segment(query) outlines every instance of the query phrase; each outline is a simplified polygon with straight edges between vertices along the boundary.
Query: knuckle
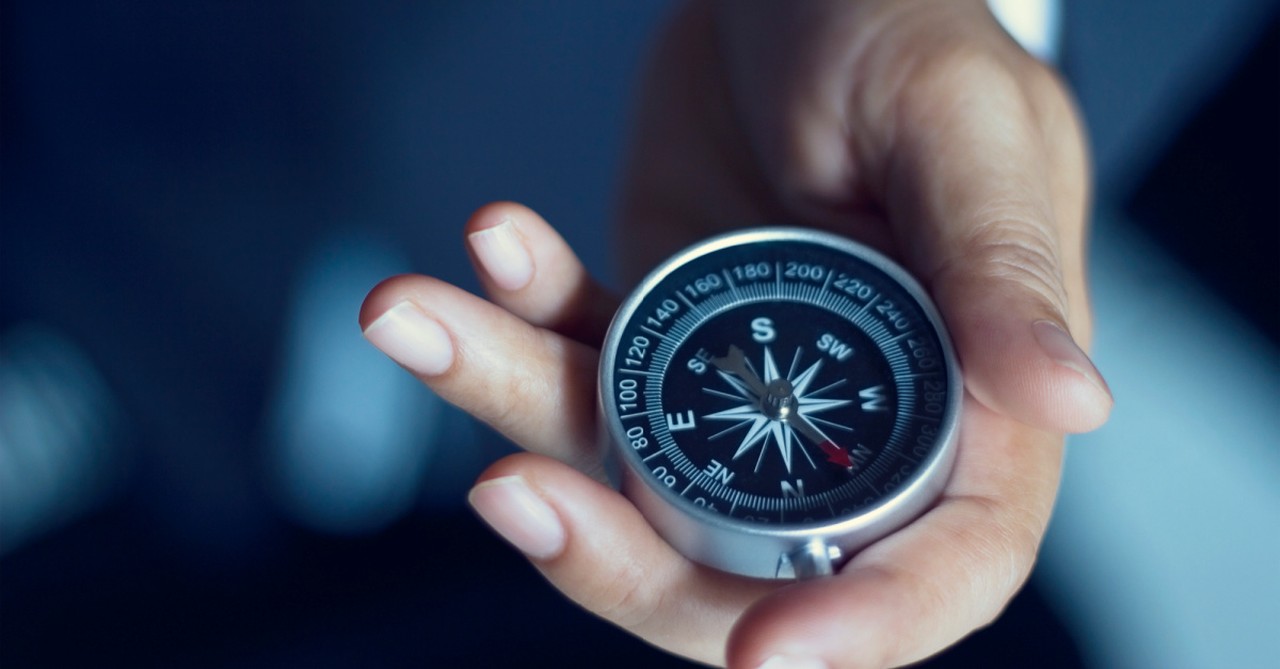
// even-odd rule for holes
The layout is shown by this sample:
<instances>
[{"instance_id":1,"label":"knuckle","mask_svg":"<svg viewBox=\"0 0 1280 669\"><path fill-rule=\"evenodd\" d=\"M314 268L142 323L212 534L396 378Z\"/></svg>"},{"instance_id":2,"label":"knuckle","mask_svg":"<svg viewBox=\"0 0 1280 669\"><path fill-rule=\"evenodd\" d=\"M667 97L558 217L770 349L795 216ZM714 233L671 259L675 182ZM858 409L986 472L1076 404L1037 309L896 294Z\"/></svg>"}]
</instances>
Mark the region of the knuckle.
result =
<instances>
[{"instance_id":1,"label":"knuckle","mask_svg":"<svg viewBox=\"0 0 1280 669\"><path fill-rule=\"evenodd\" d=\"M663 593L657 589L646 587L649 581L640 565L630 561L625 561L603 581L598 585L599 599L594 609L601 616L614 622L625 629L639 631L649 626L655 615L662 607Z\"/></svg>"},{"instance_id":2,"label":"knuckle","mask_svg":"<svg viewBox=\"0 0 1280 669\"><path fill-rule=\"evenodd\" d=\"M586 359L569 348L576 345L548 331L529 331L519 340L483 341L459 337L459 357L446 377L430 385L444 399L495 430L523 449L552 457L602 481L602 455L598 449L594 410L595 384L583 382L594 375L594 356L589 368Z\"/></svg>"},{"instance_id":3,"label":"knuckle","mask_svg":"<svg viewBox=\"0 0 1280 669\"><path fill-rule=\"evenodd\" d=\"M504 365L488 351L473 348L466 351L463 368L457 379L457 404L488 424L502 431L527 421L531 414L530 407L543 404L558 397L557 389L551 386L553 379L539 372L536 366ZM535 346L546 346L545 342L540 342Z\"/></svg>"},{"instance_id":4,"label":"knuckle","mask_svg":"<svg viewBox=\"0 0 1280 669\"><path fill-rule=\"evenodd\" d=\"M1019 77L1026 105L1039 125L1045 145L1060 154L1083 143L1083 126L1074 102L1074 97L1067 84L1056 70L1033 58L1028 57Z\"/></svg>"},{"instance_id":5,"label":"knuckle","mask_svg":"<svg viewBox=\"0 0 1280 669\"><path fill-rule=\"evenodd\" d=\"M1058 74L1046 65L1020 50L1011 58L1008 53L971 40L945 38L922 55L912 58L901 81L895 117L925 127L986 128L990 140L1008 141L1011 146L1047 145L1050 149L1064 143L1078 143L1081 132L1068 89Z\"/></svg>"},{"instance_id":6,"label":"knuckle","mask_svg":"<svg viewBox=\"0 0 1280 669\"><path fill-rule=\"evenodd\" d=\"M975 612L979 626L987 626L1000 616L1009 601L1029 576L1039 550L1042 523L1038 522L1030 511L1012 507L989 497L975 495L957 498L957 502L968 507L967 512L988 530L981 535L968 537L966 548L970 554L966 564L971 565L969 583L973 591L969 601L984 602L982 608Z\"/></svg>"},{"instance_id":7,"label":"knuckle","mask_svg":"<svg viewBox=\"0 0 1280 669\"><path fill-rule=\"evenodd\" d=\"M1046 305L1059 314L1067 314L1067 300L1061 268L1059 245L1055 236L1044 226L1034 222L1045 217L1028 214L1028 206L1017 203L992 203L979 212L980 219L987 222L977 225L962 243L959 258L949 264L954 268L963 267L983 278L1014 283L1031 292Z\"/></svg>"},{"instance_id":8,"label":"knuckle","mask_svg":"<svg viewBox=\"0 0 1280 669\"><path fill-rule=\"evenodd\" d=\"M944 40L925 53L912 59L906 75L902 80L902 100L905 116L934 115L940 110L954 110L956 103L972 100L991 100L1016 96L1020 89L1016 76L1000 56L985 47L967 40Z\"/></svg>"}]
</instances>

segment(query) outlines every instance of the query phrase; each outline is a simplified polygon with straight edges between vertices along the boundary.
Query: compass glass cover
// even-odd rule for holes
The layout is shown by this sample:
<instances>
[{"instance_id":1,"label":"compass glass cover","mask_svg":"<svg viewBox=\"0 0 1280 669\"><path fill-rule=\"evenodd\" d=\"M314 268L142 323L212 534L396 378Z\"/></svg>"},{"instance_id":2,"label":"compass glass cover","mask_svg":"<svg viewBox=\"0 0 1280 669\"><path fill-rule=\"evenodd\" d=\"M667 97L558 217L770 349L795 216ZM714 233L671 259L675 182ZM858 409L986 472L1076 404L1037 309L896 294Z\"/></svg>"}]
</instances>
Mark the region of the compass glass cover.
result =
<instances>
[{"instance_id":1,"label":"compass glass cover","mask_svg":"<svg viewBox=\"0 0 1280 669\"><path fill-rule=\"evenodd\" d=\"M729 245L678 259L622 308L607 345L602 392L605 415L618 450L660 495L694 513L706 513L750 523L807 525L855 515L892 497L932 462L957 408L948 349L935 312L921 303L914 282L878 256L849 247L767 235L758 240Z\"/></svg>"}]
</instances>

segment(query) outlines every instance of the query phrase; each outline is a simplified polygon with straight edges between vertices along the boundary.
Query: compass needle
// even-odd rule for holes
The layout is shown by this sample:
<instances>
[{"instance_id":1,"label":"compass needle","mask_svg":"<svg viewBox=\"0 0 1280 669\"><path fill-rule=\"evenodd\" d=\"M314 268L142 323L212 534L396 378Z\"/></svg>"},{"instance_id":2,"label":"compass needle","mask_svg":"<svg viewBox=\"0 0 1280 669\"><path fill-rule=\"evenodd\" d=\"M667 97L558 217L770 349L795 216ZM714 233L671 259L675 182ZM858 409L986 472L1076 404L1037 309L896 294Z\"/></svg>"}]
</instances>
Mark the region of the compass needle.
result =
<instances>
[{"instance_id":1,"label":"compass needle","mask_svg":"<svg viewBox=\"0 0 1280 669\"><path fill-rule=\"evenodd\" d=\"M720 375L736 388L746 391L748 397L761 398L765 393L765 384L750 367L741 349L736 346L731 345L726 356L712 359L712 363L720 370Z\"/></svg>"},{"instance_id":2,"label":"compass needle","mask_svg":"<svg viewBox=\"0 0 1280 669\"><path fill-rule=\"evenodd\" d=\"M847 451L842 448L815 425L802 415L797 413L791 420L791 424L804 436L815 444L826 455L829 462L847 468L853 468L853 463Z\"/></svg>"},{"instance_id":3,"label":"compass needle","mask_svg":"<svg viewBox=\"0 0 1280 669\"><path fill-rule=\"evenodd\" d=\"M599 383L601 418L615 460L639 483L622 488L659 533L691 559L724 570L760 578L833 572L838 562L917 517L935 500L951 470L961 394L958 370L942 323L921 288L906 273L876 252L831 234L789 228L758 228L715 238L689 248L657 268L622 305L603 344ZM833 548L829 551L805 551L815 540ZM828 564L797 564L795 560L826 560Z\"/></svg>"}]
</instances>

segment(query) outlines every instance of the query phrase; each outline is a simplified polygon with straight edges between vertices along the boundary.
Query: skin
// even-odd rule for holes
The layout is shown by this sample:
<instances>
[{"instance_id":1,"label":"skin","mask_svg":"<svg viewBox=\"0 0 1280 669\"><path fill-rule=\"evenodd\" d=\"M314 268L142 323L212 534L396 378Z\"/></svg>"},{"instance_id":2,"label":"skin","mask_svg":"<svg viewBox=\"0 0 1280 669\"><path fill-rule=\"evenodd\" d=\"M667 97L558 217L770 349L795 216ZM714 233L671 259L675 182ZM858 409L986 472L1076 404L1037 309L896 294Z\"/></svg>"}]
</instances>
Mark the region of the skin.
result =
<instances>
[{"instance_id":1,"label":"skin","mask_svg":"<svg viewBox=\"0 0 1280 669\"><path fill-rule=\"evenodd\" d=\"M830 580L787 584L743 579L698 566L672 551L626 499L603 483L594 416L598 347L618 299L588 275L573 252L546 221L520 204L495 203L478 210L466 224L467 234L512 221L533 261L533 274L524 285L503 287L477 262L487 300L430 277L411 275L390 278L371 291L360 313L363 328L399 301L410 300L443 326L452 344L452 361L443 373L418 376L439 395L486 422L529 451L498 461L479 480L520 475L565 527L561 546L532 560L549 582L580 605L659 647L710 664L752 668L777 655L817 658L837 668L898 666L932 655L995 619L1029 574L1050 516L1060 477L1063 433L1091 430L1106 421L1112 397L1085 357L1067 364L1039 344L1032 323L1053 322L1086 348L1091 328L1084 274L1089 169L1080 123L1061 81L1004 35L981 2L811 2L800 3L691 3L675 16L657 45L642 91L619 217L619 260L632 280L681 247L727 228L769 222L811 225L863 240L898 259L927 286L949 323L965 375L966 393L956 469L938 505L910 525L861 552Z\"/></svg>"}]
</instances>

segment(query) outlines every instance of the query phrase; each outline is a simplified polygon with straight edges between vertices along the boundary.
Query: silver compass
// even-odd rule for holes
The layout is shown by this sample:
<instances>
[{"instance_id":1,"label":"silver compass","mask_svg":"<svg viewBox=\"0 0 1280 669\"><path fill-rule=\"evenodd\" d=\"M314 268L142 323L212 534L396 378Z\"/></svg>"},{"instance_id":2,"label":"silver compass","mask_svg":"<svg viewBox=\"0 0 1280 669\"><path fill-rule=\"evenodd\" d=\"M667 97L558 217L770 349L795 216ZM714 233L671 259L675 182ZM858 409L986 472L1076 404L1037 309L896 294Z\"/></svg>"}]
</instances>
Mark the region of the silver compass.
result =
<instances>
[{"instance_id":1,"label":"silver compass","mask_svg":"<svg viewBox=\"0 0 1280 669\"><path fill-rule=\"evenodd\" d=\"M716 237L677 254L646 277L617 313L604 342L599 378L601 425L624 491L668 542L691 559L730 572L761 578L809 577L830 574L856 551L908 523L933 504L950 476L963 386L944 324L922 288L902 269L873 250L836 235L793 228L757 228Z\"/></svg>"}]
</instances>

